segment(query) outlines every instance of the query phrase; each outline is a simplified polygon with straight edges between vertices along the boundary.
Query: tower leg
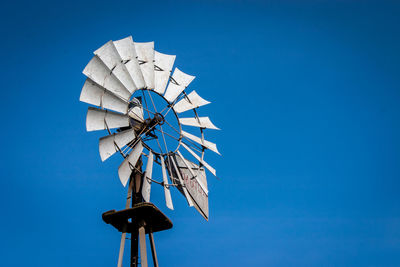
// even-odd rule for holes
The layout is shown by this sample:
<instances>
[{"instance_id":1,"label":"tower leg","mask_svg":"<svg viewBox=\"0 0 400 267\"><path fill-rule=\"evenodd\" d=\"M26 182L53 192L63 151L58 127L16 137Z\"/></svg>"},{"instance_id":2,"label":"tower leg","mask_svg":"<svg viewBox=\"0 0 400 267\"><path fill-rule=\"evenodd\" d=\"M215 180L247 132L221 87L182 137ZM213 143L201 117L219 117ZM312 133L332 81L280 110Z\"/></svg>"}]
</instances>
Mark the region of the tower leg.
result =
<instances>
[{"instance_id":1,"label":"tower leg","mask_svg":"<svg viewBox=\"0 0 400 267\"><path fill-rule=\"evenodd\" d=\"M141 263L141 267L148 267L147 258L146 240L146 238L145 229L143 225L139 228L139 235L140 249Z\"/></svg>"},{"instance_id":2,"label":"tower leg","mask_svg":"<svg viewBox=\"0 0 400 267\"><path fill-rule=\"evenodd\" d=\"M120 247L118 261L118 265L116 266L121 267L122 267L122 263L124 251L126 237L126 233L122 233L120 245Z\"/></svg>"},{"instance_id":3,"label":"tower leg","mask_svg":"<svg viewBox=\"0 0 400 267\"><path fill-rule=\"evenodd\" d=\"M138 265L138 231L133 231L131 235L131 267L137 267Z\"/></svg>"},{"instance_id":4,"label":"tower leg","mask_svg":"<svg viewBox=\"0 0 400 267\"><path fill-rule=\"evenodd\" d=\"M126 232L123 232L121 236L120 248L119 252L118 263L117 267L122 267L122 264L124 251L126 236ZM125 208L129 208L132 196L132 189L133 185L132 178L130 178L128 189L126 204Z\"/></svg>"},{"instance_id":5,"label":"tower leg","mask_svg":"<svg viewBox=\"0 0 400 267\"><path fill-rule=\"evenodd\" d=\"M136 203L142 202L142 198L140 190L141 188L142 177L141 173L137 171L133 171L131 175L132 185L132 200L131 204L132 208ZM139 229L137 229L131 233L131 267L137 267L138 265L138 241ZM141 156L136 165L137 169L141 170L142 164ZM143 261L143 259L140 260Z\"/></svg>"},{"instance_id":6,"label":"tower leg","mask_svg":"<svg viewBox=\"0 0 400 267\"><path fill-rule=\"evenodd\" d=\"M152 231L151 233L150 231L149 236L151 247L152 255L154 267L158 267L158 263L156 251L155 246L153 235Z\"/></svg>"}]
</instances>

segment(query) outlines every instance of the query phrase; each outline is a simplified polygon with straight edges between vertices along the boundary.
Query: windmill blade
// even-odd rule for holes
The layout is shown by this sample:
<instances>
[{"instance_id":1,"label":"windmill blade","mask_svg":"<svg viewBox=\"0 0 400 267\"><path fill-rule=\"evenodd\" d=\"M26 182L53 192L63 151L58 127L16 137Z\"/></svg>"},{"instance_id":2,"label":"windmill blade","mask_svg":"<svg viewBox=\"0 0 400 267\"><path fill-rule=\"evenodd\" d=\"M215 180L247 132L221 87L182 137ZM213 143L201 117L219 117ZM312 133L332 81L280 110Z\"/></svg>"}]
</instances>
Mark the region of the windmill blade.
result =
<instances>
[{"instance_id":1,"label":"windmill blade","mask_svg":"<svg viewBox=\"0 0 400 267\"><path fill-rule=\"evenodd\" d=\"M128 108L128 103L116 96L112 93L101 87L92 81L88 78L85 83L82 89L80 97L80 101L90 104L98 106L125 114Z\"/></svg>"},{"instance_id":2,"label":"windmill blade","mask_svg":"<svg viewBox=\"0 0 400 267\"><path fill-rule=\"evenodd\" d=\"M127 129L127 130L107 136L100 138L99 143L99 150L100 156L102 161L104 161L114 154L116 152L133 140L134 140L136 136L135 133L134 129Z\"/></svg>"},{"instance_id":3,"label":"windmill blade","mask_svg":"<svg viewBox=\"0 0 400 267\"><path fill-rule=\"evenodd\" d=\"M142 43L134 42L139 63L144 78L145 84L147 89L154 89L154 42L150 42Z\"/></svg>"},{"instance_id":4,"label":"windmill blade","mask_svg":"<svg viewBox=\"0 0 400 267\"><path fill-rule=\"evenodd\" d=\"M179 170L175 161L173 157L169 157L172 162L172 166L175 170L176 175L177 174L180 184L182 185L182 189L190 207L194 206L193 205L193 203L192 199L189 194L184 183Z\"/></svg>"},{"instance_id":5,"label":"windmill blade","mask_svg":"<svg viewBox=\"0 0 400 267\"><path fill-rule=\"evenodd\" d=\"M133 98L130 103L130 108L128 114L131 117L139 121L139 122L143 122L144 120L143 106L137 98Z\"/></svg>"},{"instance_id":6,"label":"windmill blade","mask_svg":"<svg viewBox=\"0 0 400 267\"><path fill-rule=\"evenodd\" d=\"M170 190L169 186L167 186L168 182L166 170L165 165L164 159L161 155L160 159L161 158L162 175L163 177L164 189L166 204L167 207L172 210L174 209L171 197Z\"/></svg>"},{"instance_id":7,"label":"windmill blade","mask_svg":"<svg viewBox=\"0 0 400 267\"><path fill-rule=\"evenodd\" d=\"M205 100L199 96L196 92L197 91L193 91L177 103L175 104L173 108L175 112L180 113L181 113L188 110L197 108L201 106L203 106L212 102Z\"/></svg>"},{"instance_id":8,"label":"windmill blade","mask_svg":"<svg viewBox=\"0 0 400 267\"><path fill-rule=\"evenodd\" d=\"M199 184L205 193L207 196L208 194L208 189L206 185L199 179L198 178L197 174L196 176L195 174L191 167L187 161L182 155L180 151L178 150L177 152L179 156L182 160L184 164L187 168L192 176L193 178L194 176L196 180Z\"/></svg>"},{"instance_id":9,"label":"windmill blade","mask_svg":"<svg viewBox=\"0 0 400 267\"><path fill-rule=\"evenodd\" d=\"M135 46L131 35L129 37L113 42L116 48L130 75L134 82L135 86L139 89L143 89L145 86L145 82L143 76L137 57Z\"/></svg>"},{"instance_id":10,"label":"windmill blade","mask_svg":"<svg viewBox=\"0 0 400 267\"><path fill-rule=\"evenodd\" d=\"M206 140L202 140L202 139L187 132L182 130L181 133L183 136L188 138L209 149L220 155L221 155L217 149L216 144L208 141Z\"/></svg>"},{"instance_id":11,"label":"windmill blade","mask_svg":"<svg viewBox=\"0 0 400 267\"><path fill-rule=\"evenodd\" d=\"M172 71L173 66L176 56L174 55L169 55L160 53L156 51L155 52L154 60L155 80L155 88L154 90L160 94L164 94L165 89Z\"/></svg>"},{"instance_id":12,"label":"windmill blade","mask_svg":"<svg viewBox=\"0 0 400 267\"><path fill-rule=\"evenodd\" d=\"M209 117L200 117L196 118L179 118L179 122L184 125L193 126L203 128L213 129L220 130L210 121Z\"/></svg>"},{"instance_id":13,"label":"windmill blade","mask_svg":"<svg viewBox=\"0 0 400 267\"><path fill-rule=\"evenodd\" d=\"M180 144L194 157L205 167L215 176L216 176L216 170L213 168L207 163L203 160L194 152L186 145L183 143Z\"/></svg>"},{"instance_id":14,"label":"windmill blade","mask_svg":"<svg viewBox=\"0 0 400 267\"><path fill-rule=\"evenodd\" d=\"M144 226L140 226L138 230L139 236L140 254L140 258L141 262L140 263L141 267L148 267L147 256L146 241L145 228Z\"/></svg>"},{"instance_id":15,"label":"windmill blade","mask_svg":"<svg viewBox=\"0 0 400 267\"><path fill-rule=\"evenodd\" d=\"M122 59L118 53L118 52L112 41L110 41L95 51L94 54L100 58L101 60L107 67L129 91L132 95L136 91L136 87L133 80L130 75L126 67L122 62Z\"/></svg>"},{"instance_id":16,"label":"windmill blade","mask_svg":"<svg viewBox=\"0 0 400 267\"><path fill-rule=\"evenodd\" d=\"M166 91L164 96L167 101L172 102L176 99L183 90L192 82L195 77L184 73L177 68L176 67L169 83Z\"/></svg>"},{"instance_id":17,"label":"windmill blade","mask_svg":"<svg viewBox=\"0 0 400 267\"><path fill-rule=\"evenodd\" d=\"M143 150L143 146L141 141L139 141L134 147L129 155L122 163L118 168L118 172L120 180L124 187L125 187L134 168Z\"/></svg>"},{"instance_id":18,"label":"windmill blade","mask_svg":"<svg viewBox=\"0 0 400 267\"><path fill-rule=\"evenodd\" d=\"M154 161L153 156L153 154L150 150L149 153L148 160L147 162L146 169L143 180L142 191L142 195L145 202L150 202L151 183L151 181L152 177L153 161Z\"/></svg>"},{"instance_id":19,"label":"windmill blade","mask_svg":"<svg viewBox=\"0 0 400 267\"><path fill-rule=\"evenodd\" d=\"M124 86L116 77L113 73L110 73L110 71L107 67L101 60L98 56L94 56L90 61L83 71L86 76L99 85L103 87L125 100L127 100L130 98L131 94Z\"/></svg>"},{"instance_id":20,"label":"windmill blade","mask_svg":"<svg viewBox=\"0 0 400 267\"><path fill-rule=\"evenodd\" d=\"M89 107L88 109L86 121L86 127L87 131L103 130L108 128L109 129L129 126L129 117L125 115L105 110L97 109L98 108Z\"/></svg>"}]
</instances>

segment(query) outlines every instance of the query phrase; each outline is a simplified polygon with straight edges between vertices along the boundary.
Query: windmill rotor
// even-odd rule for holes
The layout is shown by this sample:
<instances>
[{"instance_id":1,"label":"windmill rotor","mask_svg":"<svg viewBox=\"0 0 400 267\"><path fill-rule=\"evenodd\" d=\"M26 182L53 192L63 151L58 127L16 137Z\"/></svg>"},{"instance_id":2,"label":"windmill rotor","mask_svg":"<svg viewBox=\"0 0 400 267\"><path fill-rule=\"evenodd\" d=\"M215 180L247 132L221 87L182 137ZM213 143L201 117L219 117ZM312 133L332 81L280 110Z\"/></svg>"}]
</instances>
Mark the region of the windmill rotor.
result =
<instances>
[{"instance_id":1,"label":"windmill rotor","mask_svg":"<svg viewBox=\"0 0 400 267\"><path fill-rule=\"evenodd\" d=\"M199 95L196 91L189 88L195 77L185 73L176 67L173 69L176 56L154 51L154 42L137 43L131 37L115 41L110 41L94 51L94 56L83 70L83 74L87 77L81 92L80 101L90 104L86 117L86 131L104 131L108 134L99 139L99 152L102 162L117 154L122 155L122 161L118 168L118 175L122 185L126 186L134 174L141 177L140 195L143 202L150 202L151 185L155 184L164 187L165 202L168 209L174 209L170 189L175 186L182 194L190 207L194 206L204 218L208 220L208 190L205 169L216 175L215 169L205 161L205 151L209 150L221 155L215 143L205 139L205 129L220 129L213 124L208 116L198 116L198 109L210 103ZM154 163L161 167L161 174L153 171ZM141 171L141 166L144 162L145 170ZM198 134L194 134L194 129L199 130ZM144 233L142 228L140 236Z\"/></svg>"}]
</instances>

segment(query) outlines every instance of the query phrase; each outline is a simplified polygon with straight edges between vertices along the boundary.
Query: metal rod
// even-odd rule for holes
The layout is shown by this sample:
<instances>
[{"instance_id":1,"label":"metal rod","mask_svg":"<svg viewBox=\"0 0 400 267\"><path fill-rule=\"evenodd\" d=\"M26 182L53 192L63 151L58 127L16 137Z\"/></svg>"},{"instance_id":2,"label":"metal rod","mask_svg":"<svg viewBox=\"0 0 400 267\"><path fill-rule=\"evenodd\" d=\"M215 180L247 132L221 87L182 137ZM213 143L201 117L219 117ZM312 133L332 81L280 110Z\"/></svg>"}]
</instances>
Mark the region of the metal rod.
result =
<instances>
[{"instance_id":1,"label":"metal rod","mask_svg":"<svg viewBox=\"0 0 400 267\"><path fill-rule=\"evenodd\" d=\"M154 267L158 267L158 263L156 251L155 246L153 235L153 233L151 232L149 232L149 236L151 248L152 253L153 263Z\"/></svg>"}]
</instances>

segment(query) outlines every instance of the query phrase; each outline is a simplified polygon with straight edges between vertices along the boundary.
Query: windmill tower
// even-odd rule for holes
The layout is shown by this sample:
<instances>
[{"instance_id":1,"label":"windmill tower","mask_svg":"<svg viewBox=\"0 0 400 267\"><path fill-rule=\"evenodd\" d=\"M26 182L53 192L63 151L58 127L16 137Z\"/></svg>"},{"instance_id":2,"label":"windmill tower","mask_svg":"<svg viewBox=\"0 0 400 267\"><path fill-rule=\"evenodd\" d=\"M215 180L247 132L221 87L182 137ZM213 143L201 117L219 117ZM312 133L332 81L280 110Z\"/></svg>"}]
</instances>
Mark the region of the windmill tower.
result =
<instances>
[{"instance_id":1,"label":"windmill tower","mask_svg":"<svg viewBox=\"0 0 400 267\"><path fill-rule=\"evenodd\" d=\"M151 186L154 184L163 186L166 206L173 211L173 204L170 191L174 186L182 193L190 207L195 207L204 218L208 221L208 190L205 169L216 175L216 171L204 159L205 150L209 149L219 154L216 144L206 140L204 134L206 129L219 129L206 117L200 117L196 109L210 103L199 96L194 90L187 94L187 88L195 77L187 74L176 68L172 71L176 56L159 53L154 50L154 42L140 43L134 42L131 36L117 41L110 41L95 51L93 57L83 71L87 78L81 92L80 101L96 106L88 108L86 123L87 131L107 130L108 135L99 139L99 149L101 160L105 160L118 152L124 158L118 169L118 175L122 185L128 187L125 209L118 211L113 210L103 213L103 220L122 233L118 262L118 267L122 266L125 243L127 233L131 234L131 266L137 266L139 262L139 246L141 266L147 266L146 233L149 236L154 266L158 266L153 233L172 228L172 223L150 200ZM199 136L194 133L193 129L199 130ZM157 165L160 173L155 172Z\"/></svg>"}]
</instances>

